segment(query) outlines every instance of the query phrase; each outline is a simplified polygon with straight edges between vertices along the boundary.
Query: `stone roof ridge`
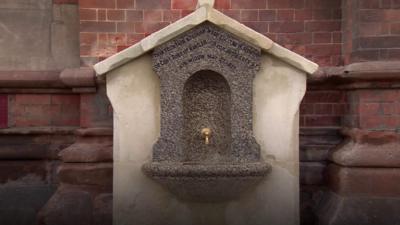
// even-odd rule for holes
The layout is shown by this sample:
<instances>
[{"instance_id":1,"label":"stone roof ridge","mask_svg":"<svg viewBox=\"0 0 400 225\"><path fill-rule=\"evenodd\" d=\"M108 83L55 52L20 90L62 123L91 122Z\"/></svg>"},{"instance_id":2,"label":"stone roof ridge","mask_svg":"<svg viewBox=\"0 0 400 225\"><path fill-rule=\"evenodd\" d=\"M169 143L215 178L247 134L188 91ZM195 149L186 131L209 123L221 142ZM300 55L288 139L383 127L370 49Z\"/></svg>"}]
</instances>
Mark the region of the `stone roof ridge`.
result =
<instances>
[{"instance_id":1,"label":"stone roof ridge","mask_svg":"<svg viewBox=\"0 0 400 225\"><path fill-rule=\"evenodd\" d=\"M94 65L94 69L98 75L102 75L112 70L117 68L134 59L171 40L197 26L207 21L234 35L239 38L252 44L258 47L264 52L268 53L276 57L298 69L303 71L310 75L317 71L319 65L273 42L272 40L235 20L227 16L213 8L214 0L199 0L197 8L194 12L188 15L160 30L150 35L134 45Z\"/></svg>"}]
</instances>

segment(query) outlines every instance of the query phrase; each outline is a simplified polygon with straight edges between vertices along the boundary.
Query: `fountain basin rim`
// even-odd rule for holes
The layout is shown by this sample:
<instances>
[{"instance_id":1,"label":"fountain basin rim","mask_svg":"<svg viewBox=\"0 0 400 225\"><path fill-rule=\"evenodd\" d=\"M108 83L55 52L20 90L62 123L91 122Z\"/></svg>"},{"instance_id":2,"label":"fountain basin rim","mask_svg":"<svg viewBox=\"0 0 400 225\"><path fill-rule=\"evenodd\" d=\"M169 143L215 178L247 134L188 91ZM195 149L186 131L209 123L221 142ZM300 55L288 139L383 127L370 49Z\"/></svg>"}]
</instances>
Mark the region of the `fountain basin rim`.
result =
<instances>
[{"instance_id":1,"label":"fountain basin rim","mask_svg":"<svg viewBox=\"0 0 400 225\"><path fill-rule=\"evenodd\" d=\"M198 178L205 177L209 178L214 177L262 177L266 176L271 169L271 165L265 162L238 163L232 164L225 163L223 164L202 164L200 163L190 164L179 162L152 162L148 163L145 163L142 168L143 171L147 176L154 177L200 177Z\"/></svg>"}]
</instances>

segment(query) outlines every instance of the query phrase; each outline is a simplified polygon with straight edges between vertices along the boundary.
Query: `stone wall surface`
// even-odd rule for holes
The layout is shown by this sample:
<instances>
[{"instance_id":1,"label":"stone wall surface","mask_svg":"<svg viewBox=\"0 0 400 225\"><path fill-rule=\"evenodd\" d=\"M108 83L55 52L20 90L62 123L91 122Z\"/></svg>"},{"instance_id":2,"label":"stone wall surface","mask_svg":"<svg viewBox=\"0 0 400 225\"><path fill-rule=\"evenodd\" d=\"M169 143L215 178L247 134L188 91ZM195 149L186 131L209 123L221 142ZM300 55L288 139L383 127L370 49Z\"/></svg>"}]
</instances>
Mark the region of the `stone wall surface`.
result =
<instances>
[{"instance_id":1,"label":"stone wall surface","mask_svg":"<svg viewBox=\"0 0 400 225\"><path fill-rule=\"evenodd\" d=\"M0 3L0 19L1 23L0 30L2 36L0 39L0 47L2 50L0 54L0 70L53 70L62 69L68 67L79 67L79 36L77 35L78 25L78 9L77 5L69 4L53 4L51 0L41 0L37 1L25 0L11 1L7 0Z\"/></svg>"}]
</instances>

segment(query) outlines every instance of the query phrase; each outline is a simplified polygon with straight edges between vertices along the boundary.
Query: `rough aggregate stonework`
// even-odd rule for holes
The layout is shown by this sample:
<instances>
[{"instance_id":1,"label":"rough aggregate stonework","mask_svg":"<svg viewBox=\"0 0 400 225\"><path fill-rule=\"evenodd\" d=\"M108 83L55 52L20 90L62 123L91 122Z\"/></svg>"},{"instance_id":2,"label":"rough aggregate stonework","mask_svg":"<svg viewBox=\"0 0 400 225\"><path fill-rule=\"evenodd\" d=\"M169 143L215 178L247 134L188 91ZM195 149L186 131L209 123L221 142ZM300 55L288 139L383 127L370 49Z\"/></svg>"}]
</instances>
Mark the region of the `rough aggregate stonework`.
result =
<instances>
[{"instance_id":1,"label":"rough aggregate stonework","mask_svg":"<svg viewBox=\"0 0 400 225\"><path fill-rule=\"evenodd\" d=\"M228 83L230 90L231 105L226 108L230 108L231 116L229 123L231 127L231 142L230 154L224 154L223 161L247 162L258 161L260 157L259 146L254 139L252 129L252 85L253 79L260 66L261 50L249 44L238 39L231 34L222 30L211 24L205 23L155 49L153 53L153 66L161 81L161 137L154 146L153 155L153 161L182 161L187 148L197 150L199 146L185 146L184 143L190 143L191 135L184 135L184 121L193 119L183 108L183 100L185 96L184 87L190 77L197 72L208 70L220 74ZM212 102L210 95L201 101L203 112L208 107L206 102ZM188 133L198 134L201 139L200 130L195 130Z\"/></svg>"},{"instance_id":2,"label":"rough aggregate stonework","mask_svg":"<svg viewBox=\"0 0 400 225\"><path fill-rule=\"evenodd\" d=\"M161 96L161 136L153 147L153 162L144 164L142 168L144 173L165 187L180 199L201 202L227 201L237 198L245 191L255 186L262 181L270 169L270 165L260 158L260 147L253 136L252 123L252 89L254 76L260 68L261 58L261 49L238 39L233 35L209 23L203 23L195 28L155 49L153 53L153 68L160 78ZM201 133L202 128L211 128L211 134L208 145Z\"/></svg>"},{"instance_id":3,"label":"rough aggregate stonework","mask_svg":"<svg viewBox=\"0 0 400 225\"><path fill-rule=\"evenodd\" d=\"M183 125L184 127L183 132L184 142L184 161L196 161L219 162L229 157L231 138L231 128L230 123L231 111L230 107L231 103L229 86L224 78L217 73L210 71L202 71L195 74L189 78L184 87L183 105L184 121ZM210 128L212 133L209 139L209 144L204 144L205 140L199 135L201 130L206 127Z\"/></svg>"}]
</instances>

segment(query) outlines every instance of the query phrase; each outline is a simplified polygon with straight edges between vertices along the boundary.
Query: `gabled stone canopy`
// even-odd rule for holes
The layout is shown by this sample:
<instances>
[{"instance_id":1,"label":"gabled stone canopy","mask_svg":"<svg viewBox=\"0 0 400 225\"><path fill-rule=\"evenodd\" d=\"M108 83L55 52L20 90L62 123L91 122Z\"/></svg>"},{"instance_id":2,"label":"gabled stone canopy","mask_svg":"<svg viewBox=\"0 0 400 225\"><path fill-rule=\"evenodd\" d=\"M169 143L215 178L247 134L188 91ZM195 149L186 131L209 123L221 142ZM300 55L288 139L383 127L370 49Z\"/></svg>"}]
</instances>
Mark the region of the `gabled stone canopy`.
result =
<instances>
[{"instance_id":1,"label":"gabled stone canopy","mask_svg":"<svg viewBox=\"0 0 400 225\"><path fill-rule=\"evenodd\" d=\"M219 27L224 30L233 34L239 38L260 48L262 51L270 54L291 65L296 68L309 74L313 74L318 69L318 65L299 55L275 43L270 39L246 26L220 12L213 8L214 0L199 0L197 8L193 13L154 33L145 38L138 43L94 65L94 68L98 75L102 75L125 64L126 63L146 53L197 26L207 21Z\"/></svg>"}]
</instances>

